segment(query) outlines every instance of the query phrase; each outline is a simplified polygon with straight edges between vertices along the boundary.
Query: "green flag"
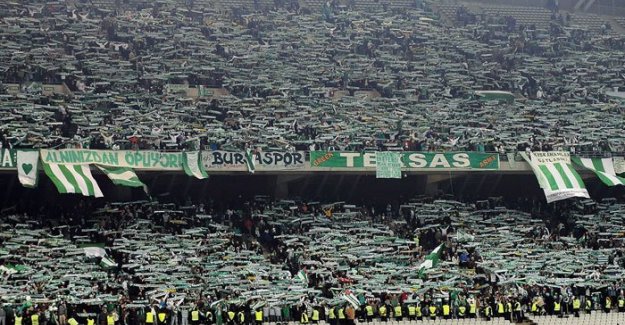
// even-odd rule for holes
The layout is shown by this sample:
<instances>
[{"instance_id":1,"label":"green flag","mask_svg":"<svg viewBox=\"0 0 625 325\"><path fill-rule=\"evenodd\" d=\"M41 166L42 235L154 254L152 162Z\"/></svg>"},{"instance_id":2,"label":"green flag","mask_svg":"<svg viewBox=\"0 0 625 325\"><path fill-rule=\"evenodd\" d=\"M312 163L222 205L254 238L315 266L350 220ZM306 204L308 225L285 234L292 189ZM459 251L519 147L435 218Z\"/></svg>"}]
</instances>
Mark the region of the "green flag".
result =
<instances>
[{"instance_id":1,"label":"green flag","mask_svg":"<svg viewBox=\"0 0 625 325\"><path fill-rule=\"evenodd\" d=\"M209 177L202 163L201 154L200 150L194 152L183 152L182 157L182 162L183 168L185 172L188 176L192 176L199 179L205 179Z\"/></svg>"},{"instance_id":2,"label":"green flag","mask_svg":"<svg viewBox=\"0 0 625 325\"><path fill-rule=\"evenodd\" d=\"M109 177L110 180L116 185L132 187L145 187L145 184L141 182L135 172L131 168L123 167L112 167L97 165L98 168Z\"/></svg>"},{"instance_id":3,"label":"green flag","mask_svg":"<svg viewBox=\"0 0 625 325\"><path fill-rule=\"evenodd\" d=\"M432 268L436 267L439 263L440 260L442 256L442 253L444 249L444 243L436 247L431 253L426 256L424 262L421 263L419 267L419 276L421 277L423 276L425 271Z\"/></svg>"},{"instance_id":4,"label":"green flag","mask_svg":"<svg viewBox=\"0 0 625 325\"><path fill-rule=\"evenodd\" d=\"M43 167L46 174L52 181L60 193L73 193L80 194L87 196L103 197L102 192L92 175L88 164L78 164L74 165L70 164L50 164L43 162Z\"/></svg>"},{"instance_id":5,"label":"green flag","mask_svg":"<svg viewBox=\"0 0 625 325\"><path fill-rule=\"evenodd\" d=\"M255 159L254 154L252 150L248 148L245 151L246 167L247 165L248 172L253 174L255 171Z\"/></svg>"},{"instance_id":6,"label":"green flag","mask_svg":"<svg viewBox=\"0 0 625 325\"><path fill-rule=\"evenodd\" d=\"M576 164L585 168L593 171L599 178L603 183L609 186L621 185L625 185L625 178L617 176L616 172L614 167L612 158L588 158L572 157L572 161Z\"/></svg>"}]
</instances>

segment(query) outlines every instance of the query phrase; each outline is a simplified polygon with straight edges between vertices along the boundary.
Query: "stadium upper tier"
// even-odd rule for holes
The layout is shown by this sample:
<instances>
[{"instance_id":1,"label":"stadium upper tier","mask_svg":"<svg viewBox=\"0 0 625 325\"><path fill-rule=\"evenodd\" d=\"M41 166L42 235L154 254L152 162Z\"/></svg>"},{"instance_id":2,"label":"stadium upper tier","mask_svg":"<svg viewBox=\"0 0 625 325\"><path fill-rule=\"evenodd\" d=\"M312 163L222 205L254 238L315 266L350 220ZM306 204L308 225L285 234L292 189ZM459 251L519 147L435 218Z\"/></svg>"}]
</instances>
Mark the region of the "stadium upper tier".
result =
<instances>
[{"instance_id":1,"label":"stadium upper tier","mask_svg":"<svg viewBox=\"0 0 625 325\"><path fill-rule=\"evenodd\" d=\"M365 10L329 3L303 9L291 2L274 3L275 10L261 12L247 6L224 12L197 1L184 5L162 2L106 7L96 0L92 4L63 2L30 5L8 2L0 4L2 93L0 97L0 142L3 147L76 147L134 149L206 149L239 150L247 146L267 150L462 150L510 152L526 148L552 150L578 146L597 151L624 151L623 91L625 66L624 37L613 34L608 23L586 29L570 22L566 16L539 14L547 23L529 24L508 15L505 10L485 10L483 15L459 6L453 12L456 28L442 23L439 17L450 12L418 3L410 9L396 10L382 2Z\"/></svg>"}]
</instances>

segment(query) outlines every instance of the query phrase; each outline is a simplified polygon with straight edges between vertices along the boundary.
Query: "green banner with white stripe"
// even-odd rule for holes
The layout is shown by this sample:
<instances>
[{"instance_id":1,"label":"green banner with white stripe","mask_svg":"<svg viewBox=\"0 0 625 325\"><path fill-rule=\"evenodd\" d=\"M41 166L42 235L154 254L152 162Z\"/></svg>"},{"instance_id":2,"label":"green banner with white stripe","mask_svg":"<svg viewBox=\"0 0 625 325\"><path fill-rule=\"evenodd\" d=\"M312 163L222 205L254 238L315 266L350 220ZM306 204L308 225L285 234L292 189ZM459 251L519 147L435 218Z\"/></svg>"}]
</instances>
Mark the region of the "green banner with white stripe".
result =
<instances>
[{"instance_id":1,"label":"green banner with white stripe","mask_svg":"<svg viewBox=\"0 0 625 325\"><path fill-rule=\"evenodd\" d=\"M87 196L103 197L102 192L92 175L88 164L80 165L49 164L44 162L42 163L45 173L52 181L60 193L71 193L80 194Z\"/></svg>"},{"instance_id":2,"label":"green banner with white stripe","mask_svg":"<svg viewBox=\"0 0 625 325\"><path fill-rule=\"evenodd\" d=\"M537 179L540 186L544 191L547 202L549 203L574 197L580 197L589 198L588 192L580 176L572 165L569 153L565 152L552 151L550 152L533 152L528 155L524 152L521 152L521 156L529 163Z\"/></svg>"},{"instance_id":3,"label":"green banner with white stripe","mask_svg":"<svg viewBox=\"0 0 625 325\"><path fill-rule=\"evenodd\" d=\"M201 154L198 150L193 152L183 152L182 157L182 165L185 172L188 176L192 176L199 179L205 179L209 177L205 169L202 161Z\"/></svg>"},{"instance_id":4,"label":"green banner with white stripe","mask_svg":"<svg viewBox=\"0 0 625 325\"><path fill-rule=\"evenodd\" d=\"M625 185L625 178L617 176L614 166L612 158L587 158L573 157L572 160L576 164L592 171L596 174L603 183L609 186Z\"/></svg>"},{"instance_id":5,"label":"green banner with white stripe","mask_svg":"<svg viewBox=\"0 0 625 325\"><path fill-rule=\"evenodd\" d=\"M133 170L129 168L119 167L111 167L96 165L103 173L107 175L110 180L116 185L132 187L145 187L145 184L141 181Z\"/></svg>"}]
</instances>

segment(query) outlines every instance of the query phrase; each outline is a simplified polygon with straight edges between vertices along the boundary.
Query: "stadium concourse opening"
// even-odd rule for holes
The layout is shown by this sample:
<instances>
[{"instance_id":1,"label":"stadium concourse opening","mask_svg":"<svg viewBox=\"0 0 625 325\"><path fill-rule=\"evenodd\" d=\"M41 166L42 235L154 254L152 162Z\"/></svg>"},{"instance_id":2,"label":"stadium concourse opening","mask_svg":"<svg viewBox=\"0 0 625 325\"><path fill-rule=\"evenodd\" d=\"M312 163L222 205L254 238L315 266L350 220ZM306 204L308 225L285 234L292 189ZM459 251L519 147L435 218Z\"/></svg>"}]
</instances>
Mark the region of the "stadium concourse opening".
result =
<instances>
[{"instance_id":1,"label":"stadium concourse opening","mask_svg":"<svg viewBox=\"0 0 625 325\"><path fill-rule=\"evenodd\" d=\"M279 199L300 198L306 200L315 200L327 202L338 201L352 202L356 204L370 203L383 204L403 201L419 195L428 195L436 197L472 201L496 197L501 197L508 201L524 198L541 200L544 195L539 187L535 177L532 173L509 174L494 172L467 172L416 174L404 174L403 179L377 179L373 173L348 173L264 174L212 174L208 180L198 180L177 172L137 172L138 176L149 187L149 195L161 201L183 202L187 200L198 201L212 200L226 204L243 202L257 195L264 195ZM0 201L5 209L20 201L45 202L65 201L83 197L79 195L59 194L51 181L42 173L37 189L29 189L21 186L14 171L0 172ZM93 172L94 177L102 189L105 198L96 201L103 202L134 201L148 199L143 189L118 186L113 185L104 174ZM598 180L583 174L585 183L592 197L597 200L606 197L622 197L625 193L624 187L606 187Z\"/></svg>"}]
</instances>

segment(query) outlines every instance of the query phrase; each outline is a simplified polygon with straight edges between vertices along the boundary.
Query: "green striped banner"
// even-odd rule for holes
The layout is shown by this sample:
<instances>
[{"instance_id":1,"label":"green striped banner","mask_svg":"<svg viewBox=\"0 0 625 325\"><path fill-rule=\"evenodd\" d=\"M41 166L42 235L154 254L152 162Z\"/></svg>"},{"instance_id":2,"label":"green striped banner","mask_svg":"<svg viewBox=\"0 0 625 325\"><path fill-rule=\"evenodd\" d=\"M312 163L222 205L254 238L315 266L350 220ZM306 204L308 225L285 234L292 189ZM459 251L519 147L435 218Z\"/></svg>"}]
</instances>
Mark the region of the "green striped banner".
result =
<instances>
[{"instance_id":1,"label":"green striped banner","mask_svg":"<svg viewBox=\"0 0 625 325\"><path fill-rule=\"evenodd\" d=\"M572 159L574 163L585 168L593 171L599 178L603 183L609 186L625 185L625 178L617 176L615 170L612 158L587 158L573 157Z\"/></svg>"},{"instance_id":2,"label":"green striped banner","mask_svg":"<svg viewBox=\"0 0 625 325\"><path fill-rule=\"evenodd\" d=\"M93 177L90 170L89 165L74 165L52 164L48 164L44 162L43 166L45 174L52 180L60 194L71 193L80 194L87 196L104 197L97 183Z\"/></svg>"},{"instance_id":3,"label":"green striped banner","mask_svg":"<svg viewBox=\"0 0 625 325\"><path fill-rule=\"evenodd\" d=\"M185 172L188 176L192 176L199 179L205 179L209 177L203 165L201 154L198 150L194 152L183 152L182 157L182 162L183 168Z\"/></svg>"},{"instance_id":4,"label":"green striped banner","mask_svg":"<svg viewBox=\"0 0 625 325\"><path fill-rule=\"evenodd\" d=\"M580 176L571 164L571 160L568 152L532 152L529 157L525 152L520 152L521 156L529 163L539 183L540 187L544 190L547 202L550 203L556 201L573 197L582 197L589 198L589 195L583 182Z\"/></svg>"},{"instance_id":5,"label":"green striped banner","mask_svg":"<svg viewBox=\"0 0 625 325\"><path fill-rule=\"evenodd\" d=\"M145 187L145 184L141 182L137 175L131 168L121 167L111 167L96 165L101 171L107 175L112 182L116 185L132 187Z\"/></svg>"}]
</instances>

